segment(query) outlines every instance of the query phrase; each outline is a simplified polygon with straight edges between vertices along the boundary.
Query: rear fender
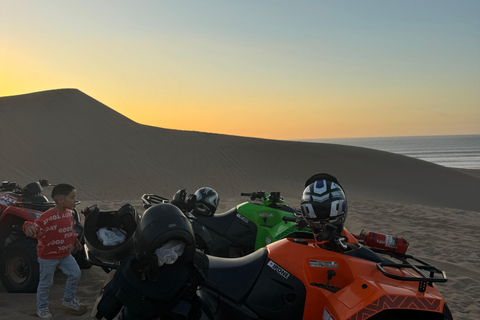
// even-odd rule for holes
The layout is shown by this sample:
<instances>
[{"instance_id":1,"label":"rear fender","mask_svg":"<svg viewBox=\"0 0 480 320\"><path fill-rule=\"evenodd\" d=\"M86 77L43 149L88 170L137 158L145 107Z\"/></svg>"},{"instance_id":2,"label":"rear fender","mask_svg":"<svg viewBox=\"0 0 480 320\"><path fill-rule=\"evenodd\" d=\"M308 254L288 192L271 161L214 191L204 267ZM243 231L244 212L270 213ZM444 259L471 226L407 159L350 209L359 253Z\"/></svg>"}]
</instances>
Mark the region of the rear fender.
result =
<instances>
[{"instance_id":1,"label":"rear fender","mask_svg":"<svg viewBox=\"0 0 480 320\"><path fill-rule=\"evenodd\" d=\"M23 219L26 221L33 221L39 216L43 213L32 209L16 207L17 206L8 206L3 212L0 217L0 225L4 223L5 223L5 221L9 220L9 217L15 216Z\"/></svg>"},{"instance_id":2,"label":"rear fender","mask_svg":"<svg viewBox=\"0 0 480 320\"><path fill-rule=\"evenodd\" d=\"M25 221L34 221L37 215L42 213L31 209L22 208L13 206L9 206L3 212L0 217L0 250L3 250L7 245L16 240L20 237L27 237L23 232L22 228Z\"/></svg>"}]
</instances>

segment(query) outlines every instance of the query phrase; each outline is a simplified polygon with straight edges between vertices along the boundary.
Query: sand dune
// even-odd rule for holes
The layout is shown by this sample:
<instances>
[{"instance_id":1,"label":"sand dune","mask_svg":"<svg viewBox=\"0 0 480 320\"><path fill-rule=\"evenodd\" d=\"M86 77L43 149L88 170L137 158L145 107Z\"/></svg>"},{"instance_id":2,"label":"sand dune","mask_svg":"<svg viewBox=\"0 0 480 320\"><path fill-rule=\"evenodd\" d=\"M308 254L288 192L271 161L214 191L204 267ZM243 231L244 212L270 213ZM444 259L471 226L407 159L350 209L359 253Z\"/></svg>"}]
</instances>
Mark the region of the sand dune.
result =
<instances>
[{"instance_id":1,"label":"sand dune","mask_svg":"<svg viewBox=\"0 0 480 320\"><path fill-rule=\"evenodd\" d=\"M363 148L326 144L268 140L195 132L171 130L140 125L123 116L78 90L66 89L0 98L0 112L3 121L0 127L0 143L4 157L0 157L0 178L25 183L44 177L54 182L68 181L76 185L82 199L138 199L143 193L154 192L170 197L175 190L183 187L192 192L204 184L213 187L224 197L235 197L241 192L263 191L281 191L285 196L296 197L302 193L304 180L316 172L327 172L336 175L347 188L349 197L403 203L438 206L480 211L480 179L470 174L399 155Z\"/></svg>"},{"instance_id":2,"label":"sand dune","mask_svg":"<svg viewBox=\"0 0 480 320\"><path fill-rule=\"evenodd\" d=\"M298 207L304 181L314 173L328 172L338 177L345 188L350 201L347 228L356 234L363 229L403 236L410 241L409 252L445 270L450 279L446 284L439 286L457 320L480 319L480 257L478 250L480 243L476 235L480 222L480 171L451 169L399 155L362 148L337 145L256 139L214 134L163 129L137 124L78 90L67 89L0 98L0 144L2 152L0 159L0 180L14 180L23 185L40 178L49 179L52 183L67 182L76 185L83 205L97 203L103 210L115 210L128 201L141 211L140 196L144 193L156 193L170 198L179 187L191 192L202 186L214 187L221 195L221 209L225 210L245 200L238 195L242 192L263 191L281 191L291 206ZM35 318L35 294L9 294L0 286L0 318L16 320ZM98 267L83 271L79 289L79 298L91 309L106 274ZM57 319L90 319L90 312L80 317L68 315L60 306L65 278L60 273L56 279L51 298L52 309Z\"/></svg>"}]
</instances>

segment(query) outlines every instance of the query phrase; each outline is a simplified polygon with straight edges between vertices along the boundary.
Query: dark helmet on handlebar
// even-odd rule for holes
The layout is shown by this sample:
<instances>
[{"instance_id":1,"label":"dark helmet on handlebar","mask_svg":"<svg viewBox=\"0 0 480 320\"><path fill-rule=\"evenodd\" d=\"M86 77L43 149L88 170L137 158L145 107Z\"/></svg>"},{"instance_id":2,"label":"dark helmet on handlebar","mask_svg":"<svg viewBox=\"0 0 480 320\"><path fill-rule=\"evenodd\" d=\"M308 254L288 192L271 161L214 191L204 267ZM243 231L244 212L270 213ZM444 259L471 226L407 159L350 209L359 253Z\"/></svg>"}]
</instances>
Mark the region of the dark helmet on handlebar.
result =
<instances>
[{"instance_id":1,"label":"dark helmet on handlebar","mask_svg":"<svg viewBox=\"0 0 480 320\"><path fill-rule=\"evenodd\" d=\"M316 177L321 179L313 181L306 181L311 183L308 184L303 193L301 201L301 214L309 227L316 233L323 231L326 223L330 223L342 228L342 230L346 219L348 210L347 203L347 199L344 191L336 178L327 174L316 175Z\"/></svg>"},{"instance_id":2,"label":"dark helmet on handlebar","mask_svg":"<svg viewBox=\"0 0 480 320\"><path fill-rule=\"evenodd\" d=\"M209 216L214 214L217 208L219 201L219 196L217 192L213 189L208 187L203 187L198 189L195 193L196 200L195 205L193 211L194 214L204 215L205 216Z\"/></svg>"},{"instance_id":3,"label":"dark helmet on handlebar","mask_svg":"<svg viewBox=\"0 0 480 320\"><path fill-rule=\"evenodd\" d=\"M195 250L195 238L192 226L189 221L179 208L171 204L164 203L152 206L145 211L137 226L134 241L134 249L137 260L144 261L155 259L154 255L156 250L170 240L179 240L184 242L186 246L182 255L178 260L182 263L192 263Z\"/></svg>"},{"instance_id":4,"label":"dark helmet on handlebar","mask_svg":"<svg viewBox=\"0 0 480 320\"><path fill-rule=\"evenodd\" d=\"M196 196L194 195L188 195L187 197L186 189L179 189L175 194L170 202L171 203L179 208L184 212L188 212L194 209L195 208Z\"/></svg>"}]
</instances>

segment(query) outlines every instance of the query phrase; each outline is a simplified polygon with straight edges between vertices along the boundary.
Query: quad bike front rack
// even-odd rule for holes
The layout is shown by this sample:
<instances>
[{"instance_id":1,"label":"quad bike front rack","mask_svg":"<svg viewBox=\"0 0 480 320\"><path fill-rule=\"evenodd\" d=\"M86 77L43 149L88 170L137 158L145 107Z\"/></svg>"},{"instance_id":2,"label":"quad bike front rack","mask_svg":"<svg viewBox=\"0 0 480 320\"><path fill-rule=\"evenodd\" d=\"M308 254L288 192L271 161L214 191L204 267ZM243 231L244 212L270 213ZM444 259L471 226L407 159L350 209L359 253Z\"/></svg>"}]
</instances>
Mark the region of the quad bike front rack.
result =
<instances>
[{"instance_id":1,"label":"quad bike front rack","mask_svg":"<svg viewBox=\"0 0 480 320\"><path fill-rule=\"evenodd\" d=\"M396 263L388 260L376 263L377 269L383 273L387 277L403 281L415 281L419 282L418 291L423 293L426 289L427 285L432 286L434 282L442 283L447 282L448 279L445 272L428 263L417 258L411 255L396 253L374 248L369 248L377 253L386 254L400 261L402 263ZM406 277L408 276L400 276L387 271L385 268L408 269L412 269L418 276ZM414 260L419 264L413 264L408 259ZM440 274L441 277L435 279L435 274ZM430 273L427 275L423 272L425 271Z\"/></svg>"},{"instance_id":2,"label":"quad bike front rack","mask_svg":"<svg viewBox=\"0 0 480 320\"><path fill-rule=\"evenodd\" d=\"M155 194L144 194L141 199L142 199L143 205L145 209L146 209L156 204L160 204L165 203L169 201L169 199L163 197Z\"/></svg>"}]
</instances>

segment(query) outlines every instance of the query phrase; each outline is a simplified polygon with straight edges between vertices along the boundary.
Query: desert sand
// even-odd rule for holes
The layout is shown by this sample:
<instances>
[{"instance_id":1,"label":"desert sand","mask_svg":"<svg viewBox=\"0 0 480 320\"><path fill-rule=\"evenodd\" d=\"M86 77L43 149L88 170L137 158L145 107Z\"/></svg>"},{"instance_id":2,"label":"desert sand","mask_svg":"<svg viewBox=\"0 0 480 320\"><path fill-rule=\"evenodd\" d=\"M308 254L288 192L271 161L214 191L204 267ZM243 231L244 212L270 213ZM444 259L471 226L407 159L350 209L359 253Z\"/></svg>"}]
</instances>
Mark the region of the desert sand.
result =
<instances>
[{"instance_id":1,"label":"desert sand","mask_svg":"<svg viewBox=\"0 0 480 320\"><path fill-rule=\"evenodd\" d=\"M217 190L221 196L220 210L226 210L244 201L239 193L257 191L280 191L292 207L298 207L305 179L316 173L327 172L337 176L346 190L349 200L349 214L346 226L352 233L359 233L362 229L405 237L410 243L408 252L446 271L449 281L438 285L456 320L480 318L480 241L476 234L480 224L480 171L451 169L423 161L389 153L362 148L323 144L257 139L197 132L171 130L139 125L76 89L50 91L11 97L0 97L0 145L3 155L0 159L0 179L13 180L22 185L43 178L53 183L67 182L76 186L82 203L80 207L96 203L102 210L115 210L128 201L142 212L140 198L143 193L156 193L169 198L181 187L192 193L201 186L210 186ZM103 270L95 266L82 272L78 296L90 309L84 316L69 315L60 307L65 278L61 272L57 274L51 296L51 309L57 319L91 319L90 311L106 276ZM38 319L35 314L35 294L10 294L0 285L0 319Z\"/></svg>"}]
</instances>

